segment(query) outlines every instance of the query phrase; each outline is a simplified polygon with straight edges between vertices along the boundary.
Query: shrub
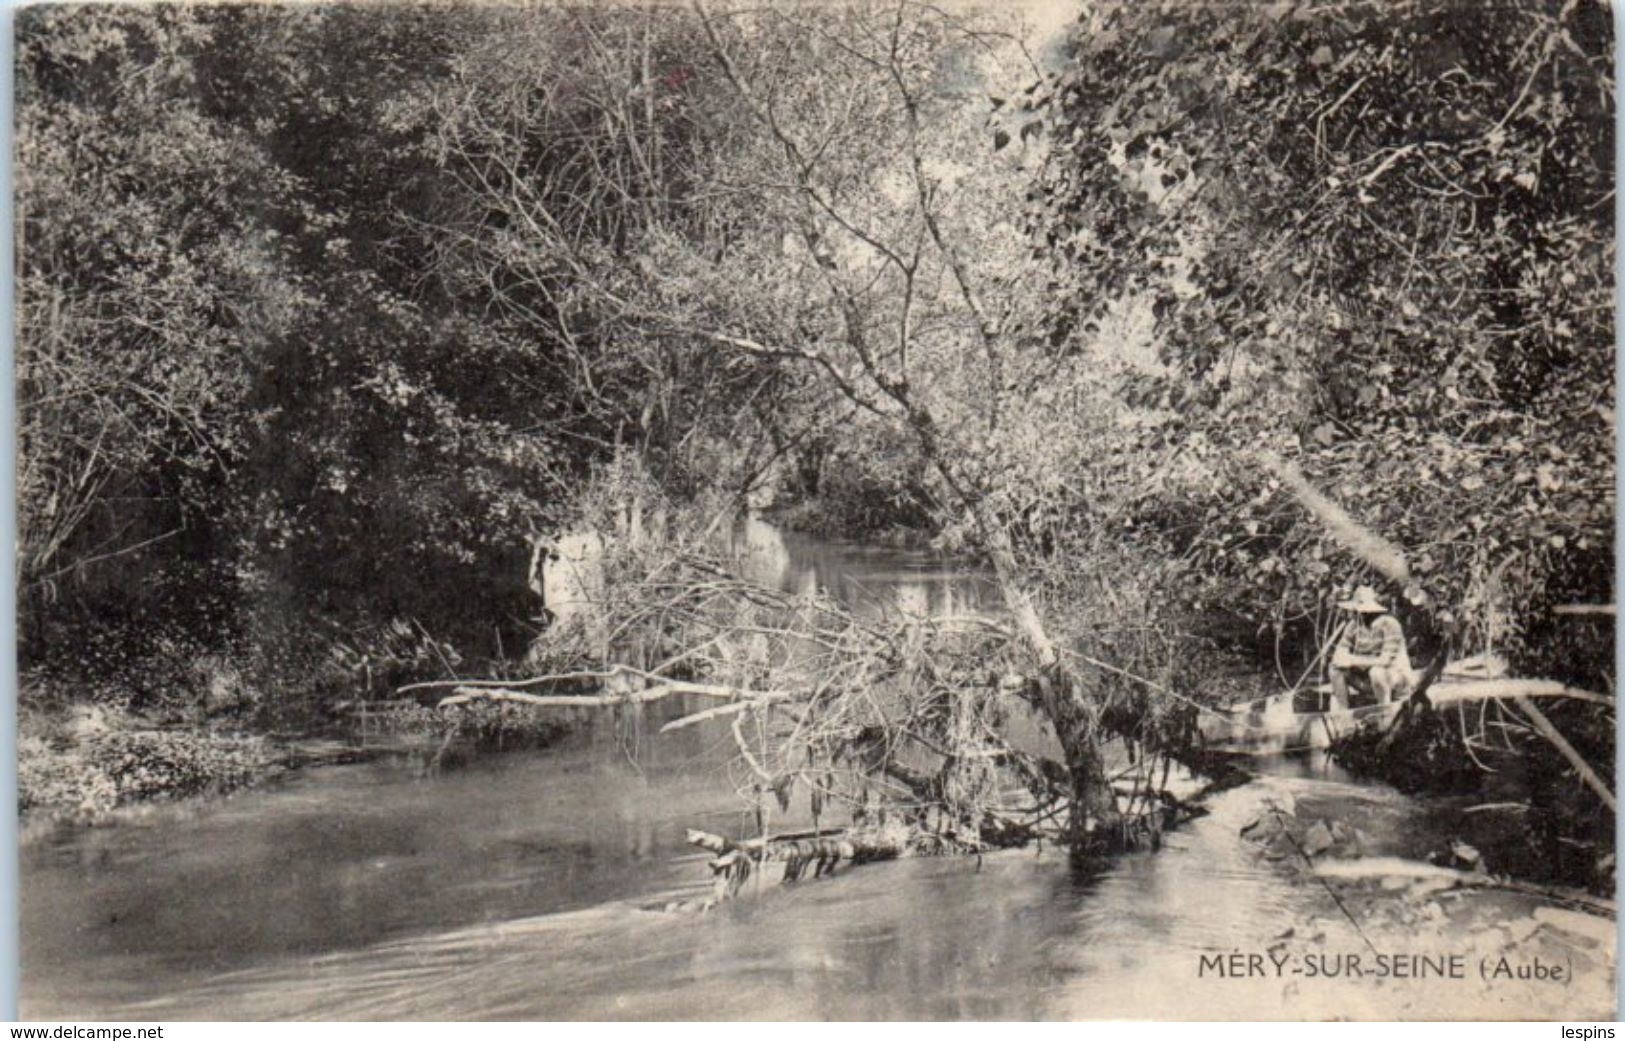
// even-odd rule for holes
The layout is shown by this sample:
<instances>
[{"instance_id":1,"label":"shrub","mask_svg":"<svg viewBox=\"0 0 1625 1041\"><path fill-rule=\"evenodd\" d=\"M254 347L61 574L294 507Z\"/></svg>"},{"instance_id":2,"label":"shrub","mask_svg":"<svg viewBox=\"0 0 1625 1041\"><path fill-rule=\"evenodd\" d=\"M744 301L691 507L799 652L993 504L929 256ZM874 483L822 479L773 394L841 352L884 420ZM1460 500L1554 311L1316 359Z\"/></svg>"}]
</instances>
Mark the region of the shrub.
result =
<instances>
[{"instance_id":1,"label":"shrub","mask_svg":"<svg viewBox=\"0 0 1625 1041\"><path fill-rule=\"evenodd\" d=\"M211 792L222 793L253 783L270 763L262 741L211 734L158 731L111 732L94 741L88 749L90 761L114 783L120 803Z\"/></svg>"},{"instance_id":2,"label":"shrub","mask_svg":"<svg viewBox=\"0 0 1625 1041\"><path fill-rule=\"evenodd\" d=\"M45 811L92 822L119 804L206 793L222 793L254 783L273 766L273 755L262 740L213 733L136 729L133 718L95 706L78 704L63 712L28 711L22 716L18 750L18 805L22 812Z\"/></svg>"},{"instance_id":3,"label":"shrub","mask_svg":"<svg viewBox=\"0 0 1625 1041\"><path fill-rule=\"evenodd\" d=\"M41 737L25 736L18 741L18 785L19 811L26 812L50 809L92 820L112 808L118 801L117 785L106 773L75 750L57 749Z\"/></svg>"}]
</instances>

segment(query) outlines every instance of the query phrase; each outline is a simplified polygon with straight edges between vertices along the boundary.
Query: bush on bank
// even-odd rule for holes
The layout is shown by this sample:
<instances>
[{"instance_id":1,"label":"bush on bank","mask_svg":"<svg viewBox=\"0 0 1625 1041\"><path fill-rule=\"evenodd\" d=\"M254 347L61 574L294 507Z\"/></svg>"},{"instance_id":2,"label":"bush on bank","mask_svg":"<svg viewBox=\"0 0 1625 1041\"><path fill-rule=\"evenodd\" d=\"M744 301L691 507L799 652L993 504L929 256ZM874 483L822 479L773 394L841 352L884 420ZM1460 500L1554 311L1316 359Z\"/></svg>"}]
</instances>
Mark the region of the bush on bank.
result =
<instances>
[{"instance_id":1,"label":"bush on bank","mask_svg":"<svg viewBox=\"0 0 1625 1041\"><path fill-rule=\"evenodd\" d=\"M93 707L77 706L62 714L25 713L21 719L18 746L18 807L25 813L48 813L92 822L119 805L148 800L206 794L220 794L250 785L273 769L277 759L263 738L207 731L144 729L135 717Z\"/></svg>"}]
</instances>

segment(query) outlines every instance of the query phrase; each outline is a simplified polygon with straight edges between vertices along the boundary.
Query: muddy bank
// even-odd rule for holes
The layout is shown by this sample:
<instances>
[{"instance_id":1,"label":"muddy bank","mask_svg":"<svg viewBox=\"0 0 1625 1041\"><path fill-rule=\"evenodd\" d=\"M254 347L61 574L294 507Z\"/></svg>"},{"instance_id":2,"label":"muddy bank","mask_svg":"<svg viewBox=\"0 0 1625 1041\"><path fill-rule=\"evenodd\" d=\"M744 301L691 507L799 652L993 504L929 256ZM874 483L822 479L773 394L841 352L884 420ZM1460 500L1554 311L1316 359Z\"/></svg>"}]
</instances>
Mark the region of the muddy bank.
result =
<instances>
[{"instance_id":1,"label":"muddy bank","mask_svg":"<svg viewBox=\"0 0 1625 1041\"><path fill-rule=\"evenodd\" d=\"M1615 889L1616 816L1604 798L1612 799L1615 728L1613 705L1555 699L1541 707L1509 697L1498 701L1427 706L1412 702L1387 729L1367 724L1332 743L1332 758L1356 775L1386 783L1401 791L1427 797L1433 818L1425 823L1429 830L1449 829L1456 838L1481 852L1491 870L1530 880L1586 889L1597 895L1612 895ZM1590 783L1576 771L1577 762L1591 773ZM1561 750L1541 730L1559 736Z\"/></svg>"}]
</instances>

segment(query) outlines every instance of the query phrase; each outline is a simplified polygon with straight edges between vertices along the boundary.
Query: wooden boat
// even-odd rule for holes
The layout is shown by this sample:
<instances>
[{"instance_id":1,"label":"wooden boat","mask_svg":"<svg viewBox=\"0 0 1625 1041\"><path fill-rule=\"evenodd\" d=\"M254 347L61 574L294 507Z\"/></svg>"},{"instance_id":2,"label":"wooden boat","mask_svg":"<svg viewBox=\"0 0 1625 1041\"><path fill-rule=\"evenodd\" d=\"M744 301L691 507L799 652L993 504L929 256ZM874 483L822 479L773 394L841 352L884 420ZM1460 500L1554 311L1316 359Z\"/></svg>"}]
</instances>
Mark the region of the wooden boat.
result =
<instances>
[{"instance_id":1,"label":"wooden boat","mask_svg":"<svg viewBox=\"0 0 1625 1041\"><path fill-rule=\"evenodd\" d=\"M1198 727L1205 744L1222 750L1254 755L1266 755L1328 748L1335 738L1351 732L1367 721L1385 727L1398 711L1403 701L1396 700L1386 705L1357 705L1348 709L1319 710L1317 705L1326 703L1321 690L1317 688L1306 692L1288 692L1242 704L1202 713ZM1313 698L1312 707L1305 707L1305 693Z\"/></svg>"},{"instance_id":2,"label":"wooden boat","mask_svg":"<svg viewBox=\"0 0 1625 1041\"><path fill-rule=\"evenodd\" d=\"M1389 726L1406 699L1400 697L1385 705L1357 702L1349 709L1328 709L1331 687L1324 685L1284 693L1232 706L1202 711L1197 727L1209 747L1251 755L1266 755L1327 748L1336 739L1364 725ZM1505 678L1505 664L1493 659L1474 658L1450 664L1425 694L1432 706L1506 698L1568 698L1612 704L1614 699L1570 688L1556 681Z\"/></svg>"}]
</instances>

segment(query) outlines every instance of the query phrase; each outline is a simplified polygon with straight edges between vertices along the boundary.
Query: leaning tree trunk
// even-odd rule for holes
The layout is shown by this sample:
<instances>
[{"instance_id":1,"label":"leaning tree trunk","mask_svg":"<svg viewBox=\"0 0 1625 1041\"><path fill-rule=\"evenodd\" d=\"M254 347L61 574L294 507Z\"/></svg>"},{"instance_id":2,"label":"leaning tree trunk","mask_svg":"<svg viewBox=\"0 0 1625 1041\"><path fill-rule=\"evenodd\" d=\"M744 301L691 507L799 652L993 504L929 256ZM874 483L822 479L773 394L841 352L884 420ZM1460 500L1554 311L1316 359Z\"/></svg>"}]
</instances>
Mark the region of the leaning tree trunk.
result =
<instances>
[{"instance_id":1,"label":"leaning tree trunk","mask_svg":"<svg viewBox=\"0 0 1625 1041\"><path fill-rule=\"evenodd\" d=\"M985 498L974 491L973 482L963 481L941 447L933 415L908 397L905 389L898 387L894 396L907 408L907 420L916 435L925 457L932 463L975 522L987 548L1004 601L1019 634L1033 656L1040 703L1062 748L1070 783L1069 837L1075 853L1114 852L1128 845L1122 818L1104 763L1102 730L1098 714L1080 692L1074 676L1066 669L1020 579L1020 571L1010 535Z\"/></svg>"},{"instance_id":2,"label":"leaning tree trunk","mask_svg":"<svg viewBox=\"0 0 1625 1041\"><path fill-rule=\"evenodd\" d=\"M869 290L843 277L841 266L813 231L830 217L849 231L856 226L839 213L813 176L820 157L805 154L799 141L775 118L771 100L761 98L731 60L701 2L694 4L716 60L759 127L779 142L786 163L780 172L802 206L801 236L831 292L856 371L847 371L821 349L789 345L765 345L720 332L706 333L711 339L755 355L809 363L855 406L885 415L881 400L898 405L926 460L947 482L954 504L972 516L992 556L1001 591L1022 638L1034 658L1043 707L1063 747L1071 776L1073 838L1079 849L1110 848L1121 843L1121 820L1101 758L1102 733L1096 713L1069 676L1022 586L1010 538L983 496L979 481L962 472L938 436L935 417L910 386L907 360L912 294L905 300L897 369L882 361L883 352L872 348L863 306ZM998 409L1001 355L1015 350L1003 339L935 209L937 195L918 144L923 132L918 120L919 100L909 91L894 51L890 71L897 102L908 127L907 142L921 224L912 231L929 237L941 254L972 317L988 360L993 409ZM862 231L854 234L869 247L877 242ZM873 391L859 389L863 376L872 381Z\"/></svg>"},{"instance_id":3,"label":"leaning tree trunk","mask_svg":"<svg viewBox=\"0 0 1625 1041\"><path fill-rule=\"evenodd\" d=\"M1098 716L1079 690L1073 676L1064 666L1020 580L1012 540L984 501L972 506L974 517L986 543L1003 598L1017 629L1037 661L1037 685L1041 704L1062 747L1071 785L1069 830L1074 849L1079 853L1112 852L1119 846L1123 831L1120 814L1103 759L1103 737Z\"/></svg>"}]
</instances>

